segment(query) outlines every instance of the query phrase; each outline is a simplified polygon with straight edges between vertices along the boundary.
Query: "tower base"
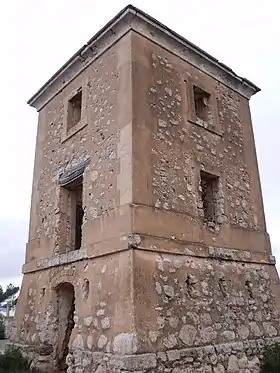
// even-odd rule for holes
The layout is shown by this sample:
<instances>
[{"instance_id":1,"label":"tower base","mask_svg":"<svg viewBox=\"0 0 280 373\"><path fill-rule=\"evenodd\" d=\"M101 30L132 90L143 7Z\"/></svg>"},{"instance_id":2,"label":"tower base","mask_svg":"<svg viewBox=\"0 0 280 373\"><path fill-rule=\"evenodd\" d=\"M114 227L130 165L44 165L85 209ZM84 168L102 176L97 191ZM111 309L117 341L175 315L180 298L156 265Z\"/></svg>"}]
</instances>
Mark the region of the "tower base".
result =
<instances>
[{"instance_id":1,"label":"tower base","mask_svg":"<svg viewBox=\"0 0 280 373\"><path fill-rule=\"evenodd\" d=\"M139 373L164 373L168 372L177 373L222 373L226 372L239 373L259 373L260 369L260 359L264 345L274 341L280 342L280 336L272 339L259 339L191 348L168 350L170 351L163 352L127 355L117 355L98 352L92 352L80 349L75 349L69 352L66 361L68 365L67 373L126 373L130 372ZM32 359L32 364L38 368L41 373L59 373L60 371L56 369L50 346L33 346L14 344Z\"/></svg>"}]
</instances>

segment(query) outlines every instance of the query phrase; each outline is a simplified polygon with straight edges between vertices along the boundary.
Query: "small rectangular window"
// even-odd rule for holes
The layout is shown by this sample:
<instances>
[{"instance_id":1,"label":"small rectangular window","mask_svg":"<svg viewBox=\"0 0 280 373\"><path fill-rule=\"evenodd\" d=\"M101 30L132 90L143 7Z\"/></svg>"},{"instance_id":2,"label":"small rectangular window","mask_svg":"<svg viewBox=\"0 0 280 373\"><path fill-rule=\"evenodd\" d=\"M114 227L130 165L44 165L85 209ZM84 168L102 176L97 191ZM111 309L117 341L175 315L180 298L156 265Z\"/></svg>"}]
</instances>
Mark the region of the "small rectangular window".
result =
<instances>
[{"instance_id":1,"label":"small rectangular window","mask_svg":"<svg viewBox=\"0 0 280 373\"><path fill-rule=\"evenodd\" d=\"M195 107L196 123L201 124L209 122L211 118L211 111L209 105L210 94L203 90L197 86L194 85L193 88L194 105Z\"/></svg>"},{"instance_id":2,"label":"small rectangular window","mask_svg":"<svg viewBox=\"0 0 280 373\"><path fill-rule=\"evenodd\" d=\"M67 124L67 128L68 130L80 122L81 118L82 106L82 89L80 88L76 94L68 101L68 109Z\"/></svg>"},{"instance_id":3,"label":"small rectangular window","mask_svg":"<svg viewBox=\"0 0 280 373\"><path fill-rule=\"evenodd\" d=\"M201 198L202 205L204 218L206 220L209 222L213 222L214 223L216 219L216 203L217 199L216 197L218 190L218 186L219 178L215 175L213 175L203 171L201 171L200 176Z\"/></svg>"}]
</instances>

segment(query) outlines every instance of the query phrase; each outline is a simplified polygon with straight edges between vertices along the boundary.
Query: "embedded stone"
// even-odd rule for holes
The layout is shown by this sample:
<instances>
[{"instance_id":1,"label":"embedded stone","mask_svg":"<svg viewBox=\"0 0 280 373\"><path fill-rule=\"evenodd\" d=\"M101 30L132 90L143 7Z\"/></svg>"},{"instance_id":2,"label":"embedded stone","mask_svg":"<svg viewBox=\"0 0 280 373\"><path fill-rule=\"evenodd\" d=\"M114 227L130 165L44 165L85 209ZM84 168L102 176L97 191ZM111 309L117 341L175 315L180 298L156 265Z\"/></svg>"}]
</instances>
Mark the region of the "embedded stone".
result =
<instances>
[{"instance_id":1,"label":"embedded stone","mask_svg":"<svg viewBox=\"0 0 280 373\"><path fill-rule=\"evenodd\" d=\"M226 331L228 330L224 331L221 335L227 340L234 340L235 338L235 333L232 331Z\"/></svg>"},{"instance_id":2,"label":"embedded stone","mask_svg":"<svg viewBox=\"0 0 280 373\"><path fill-rule=\"evenodd\" d=\"M158 329L160 329L164 328L165 320L165 318L161 316L158 316L157 319L157 325Z\"/></svg>"},{"instance_id":3,"label":"embedded stone","mask_svg":"<svg viewBox=\"0 0 280 373\"><path fill-rule=\"evenodd\" d=\"M88 349L92 349L93 345L93 338L90 334L87 338L87 345Z\"/></svg>"},{"instance_id":4,"label":"embedded stone","mask_svg":"<svg viewBox=\"0 0 280 373\"><path fill-rule=\"evenodd\" d=\"M84 325L88 327L90 326L93 320L93 317L91 316L84 318Z\"/></svg>"},{"instance_id":5,"label":"embedded stone","mask_svg":"<svg viewBox=\"0 0 280 373\"><path fill-rule=\"evenodd\" d=\"M167 122L163 120L159 119L158 120L158 125L159 127L163 127L163 128L167 127Z\"/></svg>"},{"instance_id":6,"label":"embedded stone","mask_svg":"<svg viewBox=\"0 0 280 373\"><path fill-rule=\"evenodd\" d=\"M106 345L108 340L106 336L104 335L100 335L100 336L97 343L98 348L101 349Z\"/></svg>"},{"instance_id":7,"label":"embedded stone","mask_svg":"<svg viewBox=\"0 0 280 373\"><path fill-rule=\"evenodd\" d=\"M111 352L111 342L109 341L106 346L106 352L109 353Z\"/></svg>"},{"instance_id":8,"label":"embedded stone","mask_svg":"<svg viewBox=\"0 0 280 373\"><path fill-rule=\"evenodd\" d=\"M263 325L265 331L270 337L277 336L277 329L271 324L273 323L268 322L264 322Z\"/></svg>"},{"instance_id":9,"label":"embedded stone","mask_svg":"<svg viewBox=\"0 0 280 373\"><path fill-rule=\"evenodd\" d=\"M159 360L163 361L163 362L167 361L167 357L165 353L163 352L158 352L157 355Z\"/></svg>"},{"instance_id":10,"label":"embedded stone","mask_svg":"<svg viewBox=\"0 0 280 373\"><path fill-rule=\"evenodd\" d=\"M103 316L105 314L105 310L103 309L101 309L97 311L96 315L99 316Z\"/></svg>"},{"instance_id":11,"label":"embedded stone","mask_svg":"<svg viewBox=\"0 0 280 373\"><path fill-rule=\"evenodd\" d=\"M168 360L171 361L179 360L181 355L180 356L180 351L178 350L169 350L171 351L167 351Z\"/></svg>"},{"instance_id":12,"label":"embedded stone","mask_svg":"<svg viewBox=\"0 0 280 373\"><path fill-rule=\"evenodd\" d=\"M224 369L223 365L219 364L217 366L213 368L214 373L225 373L225 367Z\"/></svg>"},{"instance_id":13,"label":"embedded stone","mask_svg":"<svg viewBox=\"0 0 280 373\"><path fill-rule=\"evenodd\" d=\"M248 368L253 369L258 369L260 364L260 361L258 357L256 356L255 356L250 360L248 362Z\"/></svg>"},{"instance_id":14,"label":"embedded stone","mask_svg":"<svg viewBox=\"0 0 280 373\"><path fill-rule=\"evenodd\" d=\"M155 288L157 293L160 295L162 293L162 289L160 283L158 282L156 282Z\"/></svg>"},{"instance_id":15,"label":"embedded stone","mask_svg":"<svg viewBox=\"0 0 280 373\"><path fill-rule=\"evenodd\" d=\"M228 363L227 372L238 373L239 371L238 359L237 358L235 355L230 355L229 358Z\"/></svg>"},{"instance_id":16,"label":"embedded stone","mask_svg":"<svg viewBox=\"0 0 280 373\"><path fill-rule=\"evenodd\" d=\"M113 351L116 353L123 355L129 354L133 354L137 352L137 339L135 335L130 333L120 333L114 338L113 347Z\"/></svg>"},{"instance_id":17,"label":"embedded stone","mask_svg":"<svg viewBox=\"0 0 280 373\"><path fill-rule=\"evenodd\" d=\"M173 328L176 329L178 326L179 322L179 318L176 316L174 317L170 317L169 321L169 325Z\"/></svg>"},{"instance_id":18,"label":"embedded stone","mask_svg":"<svg viewBox=\"0 0 280 373\"><path fill-rule=\"evenodd\" d=\"M249 323L250 328L254 336L259 337L263 334L262 333L259 327L256 322L253 322L253 321Z\"/></svg>"},{"instance_id":19,"label":"embedded stone","mask_svg":"<svg viewBox=\"0 0 280 373\"><path fill-rule=\"evenodd\" d=\"M184 344L188 346L192 346L196 338L197 332L197 331L193 325L186 324L185 326L184 324L180 331L179 336L179 337Z\"/></svg>"},{"instance_id":20,"label":"embedded stone","mask_svg":"<svg viewBox=\"0 0 280 373\"><path fill-rule=\"evenodd\" d=\"M239 360L238 358L238 362L239 368L244 369L248 366L248 357L247 359L246 355L242 356Z\"/></svg>"},{"instance_id":21,"label":"embedded stone","mask_svg":"<svg viewBox=\"0 0 280 373\"><path fill-rule=\"evenodd\" d=\"M77 335L76 336L72 343L72 346L75 348L83 349L84 345L84 343L82 335L79 334Z\"/></svg>"},{"instance_id":22,"label":"embedded stone","mask_svg":"<svg viewBox=\"0 0 280 373\"><path fill-rule=\"evenodd\" d=\"M200 318L202 323L206 325L212 325L212 318L210 314L209 313L205 313L201 315Z\"/></svg>"},{"instance_id":23,"label":"embedded stone","mask_svg":"<svg viewBox=\"0 0 280 373\"><path fill-rule=\"evenodd\" d=\"M139 246L141 242L141 238L139 234L129 234L127 237L128 242L128 246L132 248L134 247L138 247Z\"/></svg>"},{"instance_id":24,"label":"embedded stone","mask_svg":"<svg viewBox=\"0 0 280 373\"><path fill-rule=\"evenodd\" d=\"M152 342L155 343L159 335L159 332L155 331L149 331L149 337Z\"/></svg>"},{"instance_id":25,"label":"embedded stone","mask_svg":"<svg viewBox=\"0 0 280 373\"><path fill-rule=\"evenodd\" d=\"M96 329L98 326L98 320L99 319L95 318L93 320L93 325Z\"/></svg>"},{"instance_id":26,"label":"embedded stone","mask_svg":"<svg viewBox=\"0 0 280 373\"><path fill-rule=\"evenodd\" d=\"M94 372L97 373L107 373L107 368L103 365L99 365L96 371Z\"/></svg>"},{"instance_id":27,"label":"embedded stone","mask_svg":"<svg viewBox=\"0 0 280 373\"><path fill-rule=\"evenodd\" d=\"M201 330L200 331L200 336L203 343L209 343L214 341L217 336L217 332L211 327L210 326L205 328Z\"/></svg>"},{"instance_id":28,"label":"embedded stone","mask_svg":"<svg viewBox=\"0 0 280 373\"><path fill-rule=\"evenodd\" d=\"M164 346L170 349L175 347L178 343L176 338L174 334L170 334L168 337L164 338L163 342Z\"/></svg>"},{"instance_id":29,"label":"embedded stone","mask_svg":"<svg viewBox=\"0 0 280 373\"><path fill-rule=\"evenodd\" d=\"M245 340L246 339L247 339L249 335L249 331L248 327L247 327L244 325L239 325L237 328L237 333L240 337L240 338Z\"/></svg>"},{"instance_id":30,"label":"embedded stone","mask_svg":"<svg viewBox=\"0 0 280 373\"><path fill-rule=\"evenodd\" d=\"M164 89L166 93L170 96L172 96L172 90L170 88L166 87Z\"/></svg>"},{"instance_id":31,"label":"embedded stone","mask_svg":"<svg viewBox=\"0 0 280 373\"><path fill-rule=\"evenodd\" d=\"M169 297L172 298L174 297L174 290L172 286L167 285L163 285L163 289L165 294Z\"/></svg>"},{"instance_id":32,"label":"embedded stone","mask_svg":"<svg viewBox=\"0 0 280 373\"><path fill-rule=\"evenodd\" d=\"M102 329L106 329L110 328L110 321L109 317L106 317L101 320L101 325Z\"/></svg>"}]
</instances>

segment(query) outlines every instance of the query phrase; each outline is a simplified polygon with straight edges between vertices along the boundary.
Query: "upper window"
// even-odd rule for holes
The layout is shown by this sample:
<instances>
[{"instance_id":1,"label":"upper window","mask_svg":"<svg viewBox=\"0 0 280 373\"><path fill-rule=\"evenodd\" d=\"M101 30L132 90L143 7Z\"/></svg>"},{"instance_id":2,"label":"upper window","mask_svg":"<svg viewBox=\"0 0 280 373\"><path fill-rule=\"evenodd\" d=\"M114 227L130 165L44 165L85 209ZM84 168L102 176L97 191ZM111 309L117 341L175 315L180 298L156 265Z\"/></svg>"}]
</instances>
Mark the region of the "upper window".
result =
<instances>
[{"instance_id":1,"label":"upper window","mask_svg":"<svg viewBox=\"0 0 280 373\"><path fill-rule=\"evenodd\" d=\"M189 121L214 133L222 136L218 107L218 92L216 88L206 79L199 81L196 79L194 80L189 78L185 80L186 86L186 111L185 113L187 121Z\"/></svg>"},{"instance_id":2,"label":"upper window","mask_svg":"<svg viewBox=\"0 0 280 373\"><path fill-rule=\"evenodd\" d=\"M88 90L89 86L87 80L81 83L80 83L70 92L64 96L63 101L64 112L63 115L63 130L61 140L63 142L70 138L81 130L87 125L88 117L88 108L87 101L89 94Z\"/></svg>"},{"instance_id":3,"label":"upper window","mask_svg":"<svg viewBox=\"0 0 280 373\"><path fill-rule=\"evenodd\" d=\"M68 104L67 126L68 130L80 122L81 118L82 108L82 89L80 88L76 94L72 97L69 99Z\"/></svg>"},{"instance_id":4,"label":"upper window","mask_svg":"<svg viewBox=\"0 0 280 373\"><path fill-rule=\"evenodd\" d=\"M200 177L201 198L202 206L203 216L206 221L214 223L216 221L217 205L217 200L218 186L219 178L215 175L202 171L201 170Z\"/></svg>"},{"instance_id":5,"label":"upper window","mask_svg":"<svg viewBox=\"0 0 280 373\"><path fill-rule=\"evenodd\" d=\"M196 123L203 126L207 126L212 123L212 116L210 104L210 94L197 86L193 85L193 89L194 105L195 109Z\"/></svg>"}]
</instances>

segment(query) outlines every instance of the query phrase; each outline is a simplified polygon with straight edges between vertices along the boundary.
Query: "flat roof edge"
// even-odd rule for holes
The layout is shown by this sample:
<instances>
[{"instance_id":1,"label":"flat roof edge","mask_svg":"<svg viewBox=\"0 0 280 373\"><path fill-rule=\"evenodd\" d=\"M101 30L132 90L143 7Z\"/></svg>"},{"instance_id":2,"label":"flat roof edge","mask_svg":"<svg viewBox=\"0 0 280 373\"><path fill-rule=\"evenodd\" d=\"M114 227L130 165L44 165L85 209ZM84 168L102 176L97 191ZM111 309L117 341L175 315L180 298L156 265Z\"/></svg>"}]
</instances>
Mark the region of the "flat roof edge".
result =
<instances>
[{"instance_id":1,"label":"flat roof edge","mask_svg":"<svg viewBox=\"0 0 280 373\"><path fill-rule=\"evenodd\" d=\"M152 17L132 5L128 5L122 10L102 28L82 47L44 84L27 102L30 105L36 107L36 103L40 98L56 80L75 64L75 62L81 60L83 55L96 43L103 38L106 38L109 32L115 27L126 20L130 30L134 30L131 23L132 19L138 19L154 28L159 30L170 38L184 45L189 50L206 60L211 64L214 65L225 73L230 77L237 81L245 88L250 91L247 96L249 97L260 91L260 88L246 78L243 78L238 75L230 68L200 48L172 30Z\"/></svg>"},{"instance_id":2,"label":"flat roof edge","mask_svg":"<svg viewBox=\"0 0 280 373\"><path fill-rule=\"evenodd\" d=\"M102 27L90 40L73 55L69 59L56 73L51 76L47 81L27 102L30 105L32 105L36 99L55 79L59 77L61 73L70 68L74 61L80 57L81 57L82 53L86 51L91 45L101 37L116 24L123 19L126 14L130 13L130 8L135 8L131 5L128 5L123 9L113 18Z\"/></svg>"},{"instance_id":3,"label":"flat roof edge","mask_svg":"<svg viewBox=\"0 0 280 373\"><path fill-rule=\"evenodd\" d=\"M199 47L171 29L156 19L135 7L131 6L137 15L147 22L152 23L154 27L163 29L172 37L179 40L182 43L188 46L189 49L191 49L198 54L218 66L232 76L240 81L242 81L255 93L259 92L261 89L256 85L249 80L240 76L234 72L231 68L214 57Z\"/></svg>"}]
</instances>

